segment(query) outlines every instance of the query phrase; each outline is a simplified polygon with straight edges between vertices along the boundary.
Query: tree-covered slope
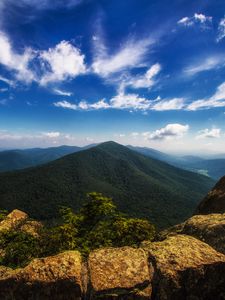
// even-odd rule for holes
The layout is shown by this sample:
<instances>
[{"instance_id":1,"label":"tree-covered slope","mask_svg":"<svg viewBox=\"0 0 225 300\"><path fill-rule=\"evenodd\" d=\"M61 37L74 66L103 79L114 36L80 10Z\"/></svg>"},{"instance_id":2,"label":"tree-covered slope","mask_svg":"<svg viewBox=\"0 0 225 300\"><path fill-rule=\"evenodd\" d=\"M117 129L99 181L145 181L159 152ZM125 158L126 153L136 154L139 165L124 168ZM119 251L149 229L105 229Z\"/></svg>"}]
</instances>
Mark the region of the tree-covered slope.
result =
<instances>
[{"instance_id":1,"label":"tree-covered slope","mask_svg":"<svg viewBox=\"0 0 225 300\"><path fill-rule=\"evenodd\" d=\"M57 159L61 157L81 150L82 148L74 146L59 146L61 147L40 148L36 148L20 150L7 150L0 152L0 172L3 172L15 170L22 169L43 164Z\"/></svg>"},{"instance_id":2,"label":"tree-covered slope","mask_svg":"<svg viewBox=\"0 0 225 300\"><path fill-rule=\"evenodd\" d=\"M149 219L158 226L163 227L171 225L182 221L193 213L198 203L205 195L215 182L204 176L179 169L160 161L145 156L113 142L107 142L87 150L82 151L66 156L55 161L42 166L9 173L4 173L0 175L0 207L11 210L17 208L26 211L33 217L41 219L48 219L56 217L59 205L66 205L78 209L81 205L85 193L93 191L100 192L113 197L119 208L131 216L144 217Z\"/></svg>"}]
</instances>

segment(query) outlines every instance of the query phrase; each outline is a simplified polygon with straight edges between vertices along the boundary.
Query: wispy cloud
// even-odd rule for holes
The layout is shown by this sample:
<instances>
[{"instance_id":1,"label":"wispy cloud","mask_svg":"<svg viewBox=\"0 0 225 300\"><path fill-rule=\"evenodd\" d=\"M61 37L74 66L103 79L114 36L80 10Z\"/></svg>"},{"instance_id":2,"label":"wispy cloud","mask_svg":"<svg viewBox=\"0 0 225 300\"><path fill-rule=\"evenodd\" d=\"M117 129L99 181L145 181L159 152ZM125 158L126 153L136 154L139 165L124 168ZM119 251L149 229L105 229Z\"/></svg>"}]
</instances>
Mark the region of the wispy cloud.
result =
<instances>
[{"instance_id":1,"label":"wispy cloud","mask_svg":"<svg viewBox=\"0 0 225 300\"><path fill-rule=\"evenodd\" d=\"M155 110L159 111L174 110L181 110L184 106L185 99L181 98L167 99L162 99L159 97L153 100L142 97L137 94L126 94L122 92L111 98L108 102L104 99L98 101L93 103L90 103L86 101L82 101L77 104L72 103L64 100L52 103L54 106L59 107L66 109L77 110L90 110L111 109L115 109L135 111L141 110L139 111Z\"/></svg>"},{"instance_id":2,"label":"wispy cloud","mask_svg":"<svg viewBox=\"0 0 225 300\"><path fill-rule=\"evenodd\" d=\"M217 87L215 94L210 97L207 99L202 99L194 101L187 106L186 109L189 110L193 110L206 109L218 107L224 107L225 105L225 82L223 83Z\"/></svg>"},{"instance_id":3,"label":"wispy cloud","mask_svg":"<svg viewBox=\"0 0 225 300\"><path fill-rule=\"evenodd\" d=\"M34 54L31 48L25 48L24 52L21 54L16 53L13 49L12 44L8 37L4 33L0 31L0 64L1 64L7 68L7 69L15 71L15 76L17 80L20 80L27 83L32 81L34 80L34 76L33 72L29 69L29 64L34 57ZM1 76L0 80L10 83L10 81L2 78Z\"/></svg>"},{"instance_id":4,"label":"wispy cloud","mask_svg":"<svg viewBox=\"0 0 225 300\"><path fill-rule=\"evenodd\" d=\"M222 40L225 36L225 18L224 18L220 20L218 28L218 32L217 39L216 38L217 42L218 42Z\"/></svg>"},{"instance_id":5,"label":"wispy cloud","mask_svg":"<svg viewBox=\"0 0 225 300\"><path fill-rule=\"evenodd\" d=\"M181 18L183 19L178 20L177 24L180 26L191 27L195 25L199 25L202 30L203 28L203 30L211 28L212 24L212 18L211 16L207 16L203 14L199 13L195 13L192 17L186 17L188 16Z\"/></svg>"},{"instance_id":6,"label":"wispy cloud","mask_svg":"<svg viewBox=\"0 0 225 300\"><path fill-rule=\"evenodd\" d=\"M220 138L221 133L221 129L219 128L215 128L209 129L207 128L199 131L197 137L196 135L196 139L212 138Z\"/></svg>"},{"instance_id":7,"label":"wispy cloud","mask_svg":"<svg viewBox=\"0 0 225 300\"><path fill-rule=\"evenodd\" d=\"M93 72L103 77L107 77L115 73L120 72L124 70L128 70L130 68L135 68L141 65L146 64L145 59L147 54L149 50L149 46L154 42L150 38L146 39L138 40L138 41L133 39L128 41L121 46L116 52L111 54L105 45L103 39L100 37L95 37L93 42L94 44L94 60L92 64L92 68Z\"/></svg>"},{"instance_id":8,"label":"wispy cloud","mask_svg":"<svg viewBox=\"0 0 225 300\"><path fill-rule=\"evenodd\" d=\"M57 95L61 96L65 96L69 97L73 95L73 93L71 92L66 91L56 88L54 90L53 88L53 93L55 93Z\"/></svg>"},{"instance_id":9,"label":"wispy cloud","mask_svg":"<svg viewBox=\"0 0 225 300\"><path fill-rule=\"evenodd\" d=\"M188 76L192 76L197 74L201 72L207 71L224 67L225 63L225 60L224 55L217 54L219 55L211 56L210 56L202 60L201 58L199 63L199 58L197 63L194 63L188 66L184 69L184 74Z\"/></svg>"},{"instance_id":10,"label":"wispy cloud","mask_svg":"<svg viewBox=\"0 0 225 300\"><path fill-rule=\"evenodd\" d=\"M189 129L189 125L185 125L177 123L173 124L167 124L165 127L158 129L155 131L151 133L145 133L145 136L150 140L159 140L176 139L181 138L187 133Z\"/></svg>"}]
</instances>

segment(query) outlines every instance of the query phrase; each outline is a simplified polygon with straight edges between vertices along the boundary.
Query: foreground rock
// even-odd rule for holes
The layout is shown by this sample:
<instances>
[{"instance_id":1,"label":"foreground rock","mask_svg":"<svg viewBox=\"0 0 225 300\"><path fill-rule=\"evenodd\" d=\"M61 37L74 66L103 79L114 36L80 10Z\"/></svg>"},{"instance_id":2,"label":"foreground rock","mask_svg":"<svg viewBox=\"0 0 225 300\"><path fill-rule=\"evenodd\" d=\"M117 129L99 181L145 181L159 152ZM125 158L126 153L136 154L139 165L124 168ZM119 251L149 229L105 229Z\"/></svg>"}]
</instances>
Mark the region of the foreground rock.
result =
<instances>
[{"instance_id":1,"label":"foreground rock","mask_svg":"<svg viewBox=\"0 0 225 300\"><path fill-rule=\"evenodd\" d=\"M82 263L80 254L76 251L68 251L58 255L40 259L33 260L28 266L23 269L12 270L8 268L3 267L0 270L0 299L3 300L46 300L81 300L83 291L81 275L82 271Z\"/></svg>"},{"instance_id":2,"label":"foreground rock","mask_svg":"<svg viewBox=\"0 0 225 300\"><path fill-rule=\"evenodd\" d=\"M11 213L6 216L5 220L1 221L0 224L0 231L7 230L11 230L18 227L23 224L24 224L27 219L28 219L28 215L22 211L16 209L11 212Z\"/></svg>"},{"instance_id":3,"label":"foreground rock","mask_svg":"<svg viewBox=\"0 0 225 300\"><path fill-rule=\"evenodd\" d=\"M204 214L221 213L225 213L225 176L221 178L215 186L200 203L196 211L196 214Z\"/></svg>"},{"instance_id":4,"label":"foreground rock","mask_svg":"<svg viewBox=\"0 0 225 300\"><path fill-rule=\"evenodd\" d=\"M91 286L90 299L106 299L104 300L113 299L150 299L151 293L151 282L153 275L153 271L152 266L148 264L147 256L143 249L136 249L129 247L123 247L121 248L107 248L94 251L90 254L88 263L90 275L90 282Z\"/></svg>"},{"instance_id":5,"label":"foreground rock","mask_svg":"<svg viewBox=\"0 0 225 300\"><path fill-rule=\"evenodd\" d=\"M225 213L223 214L197 215L193 216L185 222L181 224L175 226L171 228L160 233L159 240L164 240L165 238L179 234L185 234L190 235L208 244L216 250L225 254Z\"/></svg>"},{"instance_id":6,"label":"foreground rock","mask_svg":"<svg viewBox=\"0 0 225 300\"><path fill-rule=\"evenodd\" d=\"M153 288L152 295L152 299L157 300L204 300L225 299L225 256L222 254L217 252L208 245L190 236L180 235L170 237L162 242L149 243L147 242L143 243L144 249L148 252L150 261L154 265L155 273L152 283Z\"/></svg>"}]
</instances>

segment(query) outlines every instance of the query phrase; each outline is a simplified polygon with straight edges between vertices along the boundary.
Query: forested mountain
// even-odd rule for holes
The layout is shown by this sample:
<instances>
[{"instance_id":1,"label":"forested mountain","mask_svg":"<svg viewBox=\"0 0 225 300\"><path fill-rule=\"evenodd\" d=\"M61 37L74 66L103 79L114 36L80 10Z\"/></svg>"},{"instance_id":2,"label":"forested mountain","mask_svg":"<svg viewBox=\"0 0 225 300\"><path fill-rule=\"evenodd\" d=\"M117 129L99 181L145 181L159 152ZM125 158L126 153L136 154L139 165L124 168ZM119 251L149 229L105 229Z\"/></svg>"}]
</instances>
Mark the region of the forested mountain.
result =
<instances>
[{"instance_id":1,"label":"forested mountain","mask_svg":"<svg viewBox=\"0 0 225 300\"><path fill-rule=\"evenodd\" d=\"M214 158L214 156L211 158L205 158L197 156L190 155L182 156L170 155L154 149L145 147L140 147L128 146L129 148L147 156L153 158L166 162L174 166L187 170L205 175L211 177L216 180L222 177L225 173L225 155L223 155L219 158Z\"/></svg>"},{"instance_id":2,"label":"forested mountain","mask_svg":"<svg viewBox=\"0 0 225 300\"><path fill-rule=\"evenodd\" d=\"M22 169L34 166L43 164L57 159L61 157L81 150L81 147L73 146L59 146L61 147L40 148L36 148L20 150L7 150L0 152L0 172Z\"/></svg>"},{"instance_id":3,"label":"forested mountain","mask_svg":"<svg viewBox=\"0 0 225 300\"><path fill-rule=\"evenodd\" d=\"M4 173L0 174L0 207L10 210L17 208L26 211L33 217L40 219L49 219L57 217L57 213L60 205L70 206L76 210L80 207L85 194L92 191L100 192L113 197L120 210L132 216L147 218L160 227L165 227L182 221L192 214L199 202L213 185L214 181L204 176L179 169L168 164L148 157L131 150L114 142L107 142L86 150L68 155L48 164L41 166L19 171Z\"/></svg>"}]
</instances>

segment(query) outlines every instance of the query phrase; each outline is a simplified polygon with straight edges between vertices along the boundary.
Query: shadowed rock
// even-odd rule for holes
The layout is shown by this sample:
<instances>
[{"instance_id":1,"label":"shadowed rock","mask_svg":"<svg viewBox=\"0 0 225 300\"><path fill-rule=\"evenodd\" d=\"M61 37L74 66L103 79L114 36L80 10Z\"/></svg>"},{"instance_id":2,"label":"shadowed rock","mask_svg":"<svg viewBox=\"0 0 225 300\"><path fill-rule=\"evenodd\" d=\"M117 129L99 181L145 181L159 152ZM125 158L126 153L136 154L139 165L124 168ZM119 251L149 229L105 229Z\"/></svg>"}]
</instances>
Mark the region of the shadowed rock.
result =
<instances>
[{"instance_id":1,"label":"shadowed rock","mask_svg":"<svg viewBox=\"0 0 225 300\"><path fill-rule=\"evenodd\" d=\"M136 249L129 247L124 247L120 248L106 248L94 251L90 254L88 263L90 275L91 292L90 299L106 299L104 300L113 299L150 299L151 291L151 287L150 283L153 275L153 269L148 266L147 256L142 249Z\"/></svg>"},{"instance_id":2,"label":"shadowed rock","mask_svg":"<svg viewBox=\"0 0 225 300\"><path fill-rule=\"evenodd\" d=\"M225 213L225 176L221 178L214 187L200 203L196 211L196 214L204 214L221 213Z\"/></svg>"},{"instance_id":3,"label":"shadowed rock","mask_svg":"<svg viewBox=\"0 0 225 300\"><path fill-rule=\"evenodd\" d=\"M225 299L225 256L222 254L217 252L208 245L190 236L182 235L177 235L160 242L148 243L150 242L144 242L142 246L149 254L149 258L155 269L154 277L152 283L153 288L152 295L152 299L157 300L193 300L204 300Z\"/></svg>"}]
</instances>

